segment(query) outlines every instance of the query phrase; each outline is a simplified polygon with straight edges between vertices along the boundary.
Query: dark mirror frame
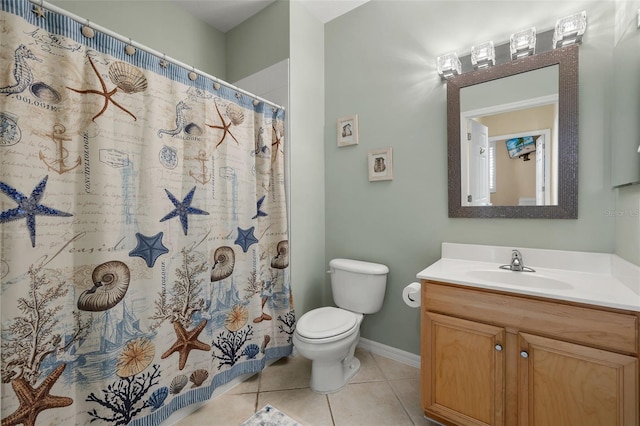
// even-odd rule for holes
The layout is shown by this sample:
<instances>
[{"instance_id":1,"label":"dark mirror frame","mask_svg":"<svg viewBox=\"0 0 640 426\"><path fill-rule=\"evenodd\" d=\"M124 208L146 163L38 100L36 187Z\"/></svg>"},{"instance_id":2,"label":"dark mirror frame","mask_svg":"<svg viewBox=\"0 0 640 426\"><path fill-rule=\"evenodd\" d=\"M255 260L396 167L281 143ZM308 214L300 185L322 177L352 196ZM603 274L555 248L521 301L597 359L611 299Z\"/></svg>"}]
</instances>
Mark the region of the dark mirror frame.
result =
<instances>
[{"instance_id":1,"label":"dark mirror frame","mask_svg":"<svg viewBox=\"0 0 640 426\"><path fill-rule=\"evenodd\" d=\"M578 46L574 45L538 54L488 68L462 74L447 80L448 167L448 180L449 218L536 218L559 219L576 219L578 207L578 140L579 136L578 121ZM559 65L558 150L558 205L547 206L461 206L460 105L460 92L462 88L526 72L554 65Z\"/></svg>"}]
</instances>

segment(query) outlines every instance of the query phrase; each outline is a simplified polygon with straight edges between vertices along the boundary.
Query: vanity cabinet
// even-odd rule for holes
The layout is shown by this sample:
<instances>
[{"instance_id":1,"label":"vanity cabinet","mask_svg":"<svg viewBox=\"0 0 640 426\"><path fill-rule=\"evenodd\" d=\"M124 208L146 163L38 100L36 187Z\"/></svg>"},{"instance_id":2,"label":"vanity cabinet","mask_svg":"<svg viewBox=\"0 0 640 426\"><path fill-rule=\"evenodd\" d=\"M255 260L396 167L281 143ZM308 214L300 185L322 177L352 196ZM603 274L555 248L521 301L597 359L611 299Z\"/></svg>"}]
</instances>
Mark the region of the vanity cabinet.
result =
<instances>
[{"instance_id":1,"label":"vanity cabinet","mask_svg":"<svg viewBox=\"0 0 640 426\"><path fill-rule=\"evenodd\" d=\"M532 297L422 280L422 404L426 416L446 425L467 426L489 425L548 426L639 426L639 408L639 313Z\"/></svg>"}]
</instances>

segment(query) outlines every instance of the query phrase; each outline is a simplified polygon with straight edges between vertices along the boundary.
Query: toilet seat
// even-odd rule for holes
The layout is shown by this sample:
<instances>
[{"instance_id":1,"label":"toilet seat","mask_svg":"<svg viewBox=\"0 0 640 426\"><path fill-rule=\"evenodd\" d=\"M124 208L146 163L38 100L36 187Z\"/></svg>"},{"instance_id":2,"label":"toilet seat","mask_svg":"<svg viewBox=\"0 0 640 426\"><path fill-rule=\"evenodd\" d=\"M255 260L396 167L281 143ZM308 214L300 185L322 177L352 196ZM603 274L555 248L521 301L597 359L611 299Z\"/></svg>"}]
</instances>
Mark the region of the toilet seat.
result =
<instances>
[{"instance_id":1,"label":"toilet seat","mask_svg":"<svg viewBox=\"0 0 640 426\"><path fill-rule=\"evenodd\" d=\"M297 335L307 341L322 342L328 342L341 339L351 334L359 329L359 315L343 309L332 307L322 307L310 311L302 316L297 322L296 329Z\"/></svg>"}]
</instances>

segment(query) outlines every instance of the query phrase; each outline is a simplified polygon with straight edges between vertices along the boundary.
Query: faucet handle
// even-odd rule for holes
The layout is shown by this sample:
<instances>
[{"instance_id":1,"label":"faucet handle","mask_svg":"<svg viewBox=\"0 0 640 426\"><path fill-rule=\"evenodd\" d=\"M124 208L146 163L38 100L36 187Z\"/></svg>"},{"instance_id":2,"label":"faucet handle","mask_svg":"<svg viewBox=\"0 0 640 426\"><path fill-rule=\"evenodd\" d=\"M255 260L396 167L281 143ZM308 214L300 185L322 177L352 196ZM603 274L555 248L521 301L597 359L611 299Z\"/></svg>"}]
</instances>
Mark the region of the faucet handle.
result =
<instances>
[{"instance_id":1,"label":"faucet handle","mask_svg":"<svg viewBox=\"0 0 640 426\"><path fill-rule=\"evenodd\" d=\"M518 250L514 249L512 250L511 269L513 271L522 271L524 266L523 260L522 259L522 255Z\"/></svg>"}]
</instances>

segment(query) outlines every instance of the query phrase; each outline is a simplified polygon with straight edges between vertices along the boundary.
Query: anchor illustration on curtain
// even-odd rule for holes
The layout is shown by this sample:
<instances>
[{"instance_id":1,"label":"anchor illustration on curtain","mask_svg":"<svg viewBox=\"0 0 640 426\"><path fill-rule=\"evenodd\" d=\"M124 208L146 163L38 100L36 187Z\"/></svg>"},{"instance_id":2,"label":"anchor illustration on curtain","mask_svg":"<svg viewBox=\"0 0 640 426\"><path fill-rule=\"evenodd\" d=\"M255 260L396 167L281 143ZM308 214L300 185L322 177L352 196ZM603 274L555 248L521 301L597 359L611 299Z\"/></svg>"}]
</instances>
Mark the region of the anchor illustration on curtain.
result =
<instances>
[{"instance_id":1,"label":"anchor illustration on curtain","mask_svg":"<svg viewBox=\"0 0 640 426\"><path fill-rule=\"evenodd\" d=\"M0 0L0 64L0 116L0 237L2 425L69 424L156 425L189 404L208 400L217 388L239 376L260 371L268 360L290 355L296 319L291 298L284 178L284 111L251 98L201 75L193 82L188 71L140 49L126 51L126 43L23 0Z\"/></svg>"}]
</instances>

